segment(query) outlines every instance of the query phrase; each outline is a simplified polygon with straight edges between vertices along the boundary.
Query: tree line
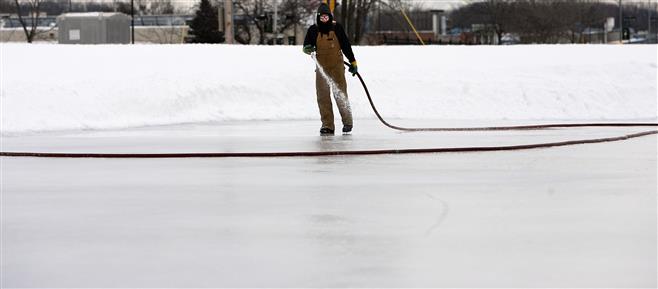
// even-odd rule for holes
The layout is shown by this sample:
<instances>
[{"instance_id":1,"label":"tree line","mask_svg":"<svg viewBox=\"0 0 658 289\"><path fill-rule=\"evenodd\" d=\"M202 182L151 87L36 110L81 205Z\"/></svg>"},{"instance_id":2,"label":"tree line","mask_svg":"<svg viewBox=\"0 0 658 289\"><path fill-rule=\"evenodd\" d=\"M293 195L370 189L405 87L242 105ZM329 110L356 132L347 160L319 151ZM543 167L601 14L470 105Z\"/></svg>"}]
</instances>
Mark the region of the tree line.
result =
<instances>
[{"instance_id":1,"label":"tree line","mask_svg":"<svg viewBox=\"0 0 658 289\"><path fill-rule=\"evenodd\" d=\"M449 22L451 27L467 31L477 24L496 36L499 44L506 33L513 33L520 36L522 43L552 43L568 41L575 43L582 41L584 31L589 28L603 28L604 23L608 17L614 17L616 26L620 23L618 5L609 1L591 0L484 0L472 2L449 12ZM274 0L233 0L235 20L235 40L240 43L255 43L264 44L269 40L268 35L279 35L292 27L309 24L313 21L316 8L322 0L277 0L279 21L274 32L273 21ZM336 20L343 25L352 43L360 43L366 33L373 31L382 15L399 15L385 19L399 19L397 26L403 31L408 29L407 24L402 18L400 10L428 10L421 7L414 7L400 0L343 0L338 3L334 12ZM67 12L83 12L87 11L104 12L116 11L131 14L130 1L105 2L73 2L69 0L14 0L12 1L0 1L0 13L19 14L24 18L39 17L37 12L57 15ZM173 5L171 0L135 0L135 15L189 14L195 12L197 18L210 18L191 23L192 32L210 29L201 26L213 25L210 30L218 30L217 8L223 5L223 0L202 0L191 10L182 10ZM643 6L636 2L623 5L624 26L639 30L645 30L652 24L651 31L656 29L656 22L650 22L650 17L656 18L655 7ZM28 42L38 32L36 27L29 27L31 23L36 23L35 19L28 21L21 20L24 24ZM213 43L224 36L213 35Z\"/></svg>"},{"instance_id":2,"label":"tree line","mask_svg":"<svg viewBox=\"0 0 658 289\"><path fill-rule=\"evenodd\" d=\"M19 9L25 17L29 12L33 12L37 6L40 12L49 15L59 15L63 13L72 12L121 12L130 15L131 11L131 5L130 1L118 1L114 3L110 2L84 1L56 0L14 0L10 1L0 1L0 14L15 14ZM134 0L134 11L136 15L156 15L180 13L189 13L189 11L185 11L175 7L171 0Z\"/></svg>"},{"instance_id":3,"label":"tree line","mask_svg":"<svg viewBox=\"0 0 658 289\"><path fill-rule=\"evenodd\" d=\"M589 28L598 28L602 29L607 18L611 17L615 18L615 27L619 28L619 6L614 3L590 0L546 0L542 1L534 0L488 0L480 2L475 2L452 11L450 15L452 26L464 29L469 29L475 24L484 24L487 29L495 34L499 43L504 34L511 33L519 35L523 43L555 43L567 40L573 43L583 42L583 32ZM625 28L629 27L638 30L646 30L651 25L649 17L656 17L654 7L634 3L623 5L623 23ZM651 28L655 30L655 20Z\"/></svg>"}]
</instances>

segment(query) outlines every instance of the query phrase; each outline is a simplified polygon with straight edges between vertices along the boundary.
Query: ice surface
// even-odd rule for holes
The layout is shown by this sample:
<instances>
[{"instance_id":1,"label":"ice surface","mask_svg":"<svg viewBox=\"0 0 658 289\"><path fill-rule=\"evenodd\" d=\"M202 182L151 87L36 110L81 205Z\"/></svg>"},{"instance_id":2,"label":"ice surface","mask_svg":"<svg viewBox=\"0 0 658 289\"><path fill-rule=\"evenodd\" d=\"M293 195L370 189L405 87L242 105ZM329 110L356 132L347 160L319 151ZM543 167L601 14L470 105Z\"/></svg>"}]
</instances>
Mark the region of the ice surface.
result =
<instances>
[{"instance_id":1,"label":"ice surface","mask_svg":"<svg viewBox=\"0 0 658 289\"><path fill-rule=\"evenodd\" d=\"M469 287L656 287L656 246L657 137L651 136L622 142L511 152L465 153L382 156L257 159L157 159L143 160L0 158L2 205L2 287ZM380 127L376 122L360 120L353 136L318 137L318 122L237 122L156 127L126 130L56 133L1 138L6 149L60 151L139 152L186 151L313 149L319 150L440 145L488 145L610 136L635 132L639 128L562 130L484 133L398 133Z\"/></svg>"},{"instance_id":2,"label":"ice surface","mask_svg":"<svg viewBox=\"0 0 658 289\"><path fill-rule=\"evenodd\" d=\"M628 127L578 128L512 131L436 132L402 132L390 129L375 120L356 119L354 131L351 135L337 135L329 137L319 138L320 121L229 121L225 122L146 127L130 129L91 131L69 131L0 137L0 147L3 152L61 152L84 153L188 153L221 152L280 152L303 151L369 150L378 149L409 149L439 147L458 147L516 145L586 139L615 137L655 129L655 127ZM406 126L417 127L435 126L442 127L468 127L494 125L517 125L529 123L516 121L423 121L397 120L396 123ZM646 120L653 123L657 120Z\"/></svg>"},{"instance_id":3,"label":"ice surface","mask_svg":"<svg viewBox=\"0 0 658 289\"><path fill-rule=\"evenodd\" d=\"M657 287L657 139L655 135L622 142L509 152L261 159L74 159L0 158L0 209L1 218L0 287L574 287ZM132 153L313 151L511 145L618 136L650 128L585 128L489 132L406 133L390 130L377 123L356 78L348 77L349 95L356 121L353 136L320 137L314 86L314 62L296 47L201 45L102 45L92 46L1 44L0 49L0 151ZM657 121L656 46L563 46L465 47L354 47L359 67L384 117L401 126L488 126L588 120Z\"/></svg>"}]
</instances>

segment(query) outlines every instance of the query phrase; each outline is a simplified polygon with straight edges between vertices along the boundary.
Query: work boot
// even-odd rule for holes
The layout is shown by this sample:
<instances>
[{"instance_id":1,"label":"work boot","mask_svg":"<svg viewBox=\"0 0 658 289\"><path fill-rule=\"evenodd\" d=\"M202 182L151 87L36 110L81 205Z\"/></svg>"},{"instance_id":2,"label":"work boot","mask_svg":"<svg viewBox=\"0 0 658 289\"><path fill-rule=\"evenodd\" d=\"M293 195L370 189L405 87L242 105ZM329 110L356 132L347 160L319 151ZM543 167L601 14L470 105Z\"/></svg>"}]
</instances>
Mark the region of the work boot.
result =
<instances>
[{"instance_id":1,"label":"work boot","mask_svg":"<svg viewBox=\"0 0 658 289\"><path fill-rule=\"evenodd\" d=\"M323 135L332 135L334 134L334 130L328 128L324 128L324 127L320 129L320 134Z\"/></svg>"},{"instance_id":2,"label":"work boot","mask_svg":"<svg viewBox=\"0 0 658 289\"><path fill-rule=\"evenodd\" d=\"M351 125L347 125L343 126L342 132L345 133L350 133L352 130L353 126Z\"/></svg>"}]
</instances>

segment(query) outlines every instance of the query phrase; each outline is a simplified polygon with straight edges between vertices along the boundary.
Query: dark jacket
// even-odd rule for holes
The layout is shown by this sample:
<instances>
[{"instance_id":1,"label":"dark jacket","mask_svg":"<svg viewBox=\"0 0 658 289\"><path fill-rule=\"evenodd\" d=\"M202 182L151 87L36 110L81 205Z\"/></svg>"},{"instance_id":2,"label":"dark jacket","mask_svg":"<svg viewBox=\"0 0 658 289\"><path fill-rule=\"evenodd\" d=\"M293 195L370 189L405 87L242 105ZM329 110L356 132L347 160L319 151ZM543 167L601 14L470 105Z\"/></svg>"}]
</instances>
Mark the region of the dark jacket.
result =
<instances>
[{"instance_id":1,"label":"dark jacket","mask_svg":"<svg viewBox=\"0 0 658 289\"><path fill-rule=\"evenodd\" d=\"M342 26L338 23L333 23L331 30L333 30L340 44L341 49L343 53L348 59L350 63L354 62L355 58L352 50L351 45ZM317 38L319 30L316 24L314 24L308 28L305 38L304 42L304 46L309 45L316 46Z\"/></svg>"}]
</instances>

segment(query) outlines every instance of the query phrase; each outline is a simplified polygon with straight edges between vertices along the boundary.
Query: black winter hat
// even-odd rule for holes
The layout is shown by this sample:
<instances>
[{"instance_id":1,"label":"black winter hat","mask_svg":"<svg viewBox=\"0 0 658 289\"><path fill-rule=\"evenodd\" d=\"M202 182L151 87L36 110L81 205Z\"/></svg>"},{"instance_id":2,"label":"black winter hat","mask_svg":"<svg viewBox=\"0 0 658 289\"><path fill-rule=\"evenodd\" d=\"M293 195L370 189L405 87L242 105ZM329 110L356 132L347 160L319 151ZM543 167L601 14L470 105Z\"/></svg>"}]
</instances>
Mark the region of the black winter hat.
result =
<instances>
[{"instance_id":1,"label":"black winter hat","mask_svg":"<svg viewBox=\"0 0 658 289\"><path fill-rule=\"evenodd\" d=\"M317 16L319 16L322 14L327 14L331 16L333 16L329 7L328 4L324 3L321 3L317 10Z\"/></svg>"}]
</instances>

